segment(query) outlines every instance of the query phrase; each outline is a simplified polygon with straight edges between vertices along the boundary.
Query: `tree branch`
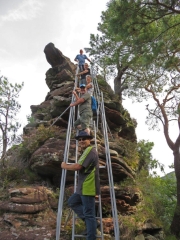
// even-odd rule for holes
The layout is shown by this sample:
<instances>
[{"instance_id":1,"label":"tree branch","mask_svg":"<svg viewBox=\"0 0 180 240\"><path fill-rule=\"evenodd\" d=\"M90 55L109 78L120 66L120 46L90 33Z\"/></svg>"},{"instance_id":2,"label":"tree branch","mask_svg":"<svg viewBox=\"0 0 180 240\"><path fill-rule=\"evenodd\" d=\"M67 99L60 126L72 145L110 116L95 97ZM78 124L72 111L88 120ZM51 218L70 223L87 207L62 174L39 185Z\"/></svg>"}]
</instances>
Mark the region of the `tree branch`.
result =
<instances>
[{"instance_id":1,"label":"tree branch","mask_svg":"<svg viewBox=\"0 0 180 240\"><path fill-rule=\"evenodd\" d=\"M169 123L168 118L164 109L164 106L161 104L160 103L158 99L157 99L155 94L152 88L149 89L148 87L150 86L145 86L145 90L150 93L152 94L153 98L157 104L158 106L161 111L162 115L164 119L164 125L163 123L164 133L168 146L173 150L174 148L174 144L170 138L169 135Z\"/></svg>"}]
</instances>

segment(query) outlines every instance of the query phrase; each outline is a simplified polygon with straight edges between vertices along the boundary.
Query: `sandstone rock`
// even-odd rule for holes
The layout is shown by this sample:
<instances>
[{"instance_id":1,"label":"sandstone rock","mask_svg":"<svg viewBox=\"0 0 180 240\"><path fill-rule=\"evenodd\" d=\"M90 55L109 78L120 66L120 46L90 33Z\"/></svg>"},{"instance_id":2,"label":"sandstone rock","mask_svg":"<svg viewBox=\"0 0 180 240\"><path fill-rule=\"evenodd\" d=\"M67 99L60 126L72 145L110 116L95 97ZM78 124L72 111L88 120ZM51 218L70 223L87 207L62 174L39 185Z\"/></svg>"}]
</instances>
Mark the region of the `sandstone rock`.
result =
<instances>
[{"instance_id":1,"label":"sandstone rock","mask_svg":"<svg viewBox=\"0 0 180 240\"><path fill-rule=\"evenodd\" d=\"M144 235L142 234L138 235L135 237L135 240L145 240Z\"/></svg>"},{"instance_id":2,"label":"sandstone rock","mask_svg":"<svg viewBox=\"0 0 180 240\"><path fill-rule=\"evenodd\" d=\"M61 68L66 68L72 71L73 71L75 67L74 64L71 63L69 58L65 57L59 49L57 49L53 43L50 43L45 46L44 51L46 58L49 64L53 67L59 66L59 65L63 67Z\"/></svg>"}]
</instances>

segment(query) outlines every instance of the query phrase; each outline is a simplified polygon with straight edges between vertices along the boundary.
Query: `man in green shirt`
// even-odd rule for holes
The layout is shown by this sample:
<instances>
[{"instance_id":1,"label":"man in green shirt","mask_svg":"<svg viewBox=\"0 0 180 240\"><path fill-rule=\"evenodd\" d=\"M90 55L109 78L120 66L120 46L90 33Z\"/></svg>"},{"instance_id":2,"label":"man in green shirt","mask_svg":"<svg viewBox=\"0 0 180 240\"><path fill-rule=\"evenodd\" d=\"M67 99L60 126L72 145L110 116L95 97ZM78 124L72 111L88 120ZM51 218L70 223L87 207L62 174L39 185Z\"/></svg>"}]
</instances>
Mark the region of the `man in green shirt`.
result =
<instances>
[{"instance_id":1,"label":"man in green shirt","mask_svg":"<svg viewBox=\"0 0 180 240\"><path fill-rule=\"evenodd\" d=\"M74 127L84 131L90 134L90 128L89 130L90 121L92 117L91 101L91 97L89 93L88 93L86 89L86 85L85 84L81 84L80 87L80 98L74 90L73 93L76 99L76 101L70 104L70 108L71 107L79 105L79 117L74 123Z\"/></svg>"},{"instance_id":2,"label":"man in green shirt","mask_svg":"<svg viewBox=\"0 0 180 240\"><path fill-rule=\"evenodd\" d=\"M99 168L98 159L98 155L96 149L91 146L90 143L92 136L87 134L87 132L81 131L76 138L78 141L79 145L83 151L83 152L79 159L77 163L73 164L68 164L64 162L61 165L62 168L67 170L78 171L78 183L76 191L68 200L68 204L78 216L80 218L85 222L86 226L86 240L96 240L96 234L97 222L95 216L95 196L100 194Z\"/></svg>"}]
</instances>

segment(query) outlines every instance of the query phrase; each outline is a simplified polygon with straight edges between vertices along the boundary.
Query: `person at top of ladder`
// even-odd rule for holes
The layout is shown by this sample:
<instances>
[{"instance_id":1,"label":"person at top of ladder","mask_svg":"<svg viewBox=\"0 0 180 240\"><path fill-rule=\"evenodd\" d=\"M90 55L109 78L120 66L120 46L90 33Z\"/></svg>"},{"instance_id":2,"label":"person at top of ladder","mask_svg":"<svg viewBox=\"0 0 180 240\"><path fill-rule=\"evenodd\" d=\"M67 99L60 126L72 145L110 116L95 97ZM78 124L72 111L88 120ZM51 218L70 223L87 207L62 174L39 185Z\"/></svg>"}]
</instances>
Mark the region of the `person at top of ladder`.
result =
<instances>
[{"instance_id":1,"label":"person at top of ladder","mask_svg":"<svg viewBox=\"0 0 180 240\"><path fill-rule=\"evenodd\" d=\"M88 93L92 96L94 91L94 86L92 82L92 77L90 75L86 75L86 89ZM78 92L79 92L82 90L79 88L74 89Z\"/></svg>"},{"instance_id":2,"label":"person at top of ladder","mask_svg":"<svg viewBox=\"0 0 180 240\"><path fill-rule=\"evenodd\" d=\"M98 155L96 149L91 146L90 142L93 137L85 132L81 131L78 136L75 137L78 141L80 148L81 146L82 154L77 163L72 164L68 164L62 161L61 168L68 170L78 171L78 183L76 191L68 200L68 204L71 209L84 221L86 226L86 230L82 234L87 235L86 240L96 240L96 228L98 227L98 223L95 216L95 196L100 194L99 166L98 161Z\"/></svg>"},{"instance_id":3,"label":"person at top of ladder","mask_svg":"<svg viewBox=\"0 0 180 240\"><path fill-rule=\"evenodd\" d=\"M86 86L86 76L89 75L90 75L90 69L87 63L85 63L84 66L84 70L83 71L78 73L77 76L81 76L80 84L85 84Z\"/></svg>"},{"instance_id":4,"label":"person at top of ladder","mask_svg":"<svg viewBox=\"0 0 180 240\"><path fill-rule=\"evenodd\" d=\"M84 50L80 49L80 54L79 54L75 57L74 61L77 61L79 63L79 67L80 71L83 71L84 69L85 62L86 58L90 63L92 61L88 58L87 57L84 53L83 55L83 51Z\"/></svg>"},{"instance_id":5,"label":"person at top of ladder","mask_svg":"<svg viewBox=\"0 0 180 240\"><path fill-rule=\"evenodd\" d=\"M89 130L90 121L92 117L91 101L91 97L89 93L87 93L86 86L83 84L81 84L80 87L80 98L77 94L76 91L73 91L73 93L76 99L75 102L71 103L70 106L71 107L79 105L79 117L74 123L74 127L80 129L78 130L83 130L89 134L90 134L90 128Z\"/></svg>"}]
</instances>

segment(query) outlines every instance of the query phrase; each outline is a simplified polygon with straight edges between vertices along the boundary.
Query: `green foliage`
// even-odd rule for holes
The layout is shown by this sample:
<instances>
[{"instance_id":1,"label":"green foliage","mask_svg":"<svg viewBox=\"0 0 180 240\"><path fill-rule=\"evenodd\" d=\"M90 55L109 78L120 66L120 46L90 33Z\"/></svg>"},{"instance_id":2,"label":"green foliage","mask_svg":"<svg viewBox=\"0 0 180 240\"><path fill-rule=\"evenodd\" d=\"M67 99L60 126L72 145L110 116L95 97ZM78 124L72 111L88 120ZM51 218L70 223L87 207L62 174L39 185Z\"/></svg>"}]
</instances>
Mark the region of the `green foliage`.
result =
<instances>
[{"instance_id":1,"label":"green foliage","mask_svg":"<svg viewBox=\"0 0 180 240\"><path fill-rule=\"evenodd\" d=\"M20 126L19 122L16 119L17 114L21 106L16 100L19 96L19 92L20 92L23 86L23 84L24 83L20 84L15 83L14 85L8 81L8 79L4 77L0 77L0 145L2 146L1 153L1 158L3 166L4 164L4 160L8 145L11 145L16 139L16 133Z\"/></svg>"},{"instance_id":2,"label":"green foliage","mask_svg":"<svg viewBox=\"0 0 180 240\"><path fill-rule=\"evenodd\" d=\"M17 182L21 180L22 178L22 174L21 170L17 169L19 168L13 167L6 167L8 168L1 169L0 172L0 181L1 189L5 189L9 187L9 185L12 181L16 181Z\"/></svg>"},{"instance_id":3,"label":"green foliage","mask_svg":"<svg viewBox=\"0 0 180 240\"><path fill-rule=\"evenodd\" d=\"M158 176L147 175L147 171L142 170L138 176L136 177L136 181L132 181L131 179L126 180L120 183L120 187L126 189L126 188L130 189L129 185L130 186L136 189L142 193L143 199L141 204L137 205L137 210L134 215L128 216L123 216L122 220L124 226L126 226L133 231L138 230L140 222L144 223L146 220L151 219L153 223L160 227L162 227L165 233L166 237L165 239L173 239L173 236L170 234L169 229L173 216L174 211L176 204L176 182L174 174L168 175L162 178Z\"/></svg>"},{"instance_id":4,"label":"green foliage","mask_svg":"<svg viewBox=\"0 0 180 240\"><path fill-rule=\"evenodd\" d=\"M119 94L123 92L123 96L127 96L135 99L140 102L154 98L154 104L150 107L149 101L147 107L148 112L147 123L153 129L158 126L159 119L164 124L164 118L168 117L169 121L174 120L177 115L177 103L180 99L178 91L180 87L179 82L180 73L179 68L179 58L178 54L180 46L178 31L180 23L180 16L176 3L172 8L172 3L168 0L166 4L162 4L158 1L143 1L113 0L108 3L108 9L102 13L101 20L98 27L101 35L96 35L91 34L90 43L91 47L89 50L90 54L101 61L109 68L113 67L113 72L115 79L114 85L115 93Z\"/></svg>"},{"instance_id":5,"label":"green foliage","mask_svg":"<svg viewBox=\"0 0 180 240\"><path fill-rule=\"evenodd\" d=\"M123 91L128 88L127 87L127 80L124 74L122 74L126 71L126 66L121 64L120 59L122 59L123 55L123 46L121 46L117 40L111 35L107 34L106 27L104 30L103 25L104 24L99 24L98 30L100 31L101 35L97 34L98 35L91 34L90 39L90 46L92 47L87 49L87 52L89 52L89 55L93 56L95 62L98 66L98 70L99 70L101 75L103 76L104 80L108 81L112 79L113 77L114 81L114 87L115 93L119 95L121 100L121 96Z\"/></svg>"},{"instance_id":6,"label":"green foliage","mask_svg":"<svg viewBox=\"0 0 180 240\"><path fill-rule=\"evenodd\" d=\"M169 178L171 177L164 177L164 178L148 176L142 171L141 173L136 180L136 182L143 194L145 206L145 209L151 212L152 215L156 218L160 220L164 230L167 235L169 234L169 230L173 215L176 204L176 182L175 177Z\"/></svg>"},{"instance_id":7,"label":"green foliage","mask_svg":"<svg viewBox=\"0 0 180 240\"><path fill-rule=\"evenodd\" d=\"M19 145L20 155L23 157L29 158L34 151L42 145L48 139L52 137L59 136L59 128L55 126L51 126L50 128L45 127L44 125L40 125L38 128L33 131L28 135L27 136L25 135L23 136L23 140L21 144Z\"/></svg>"},{"instance_id":8,"label":"green foliage","mask_svg":"<svg viewBox=\"0 0 180 240\"><path fill-rule=\"evenodd\" d=\"M39 176L29 168L25 168L23 171L26 179L27 181L27 183L32 184L34 184L34 182L40 180Z\"/></svg>"},{"instance_id":9,"label":"green foliage","mask_svg":"<svg viewBox=\"0 0 180 240\"><path fill-rule=\"evenodd\" d=\"M149 174L150 170L154 170L155 169L160 168L161 171L164 172L164 166L161 164L155 159L153 159L153 157L151 153L152 147L153 149L154 144L153 142L149 142L144 140L142 140L138 142L138 148L139 160L139 164L138 171L145 170L147 171L147 174Z\"/></svg>"},{"instance_id":10,"label":"green foliage","mask_svg":"<svg viewBox=\"0 0 180 240\"><path fill-rule=\"evenodd\" d=\"M128 140L123 140L124 150L124 154L123 158L126 163L127 161L127 163L133 170L137 170L138 168L139 160L139 156L137 150L137 144L136 142L126 141Z\"/></svg>"},{"instance_id":11,"label":"green foliage","mask_svg":"<svg viewBox=\"0 0 180 240\"><path fill-rule=\"evenodd\" d=\"M27 122L30 123L35 123L35 118L33 116L29 115L27 115L26 118L27 118Z\"/></svg>"},{"instance_id":12,"label":"green foliage","mask_svg":"<svg viewBox=\"0 0 180 240\"><path fill-rule=\"evenodd\" d=\"M98 82L98 84L105 87L107 84L104 79L99 79Z\"/></svg>"}]
</instances>

